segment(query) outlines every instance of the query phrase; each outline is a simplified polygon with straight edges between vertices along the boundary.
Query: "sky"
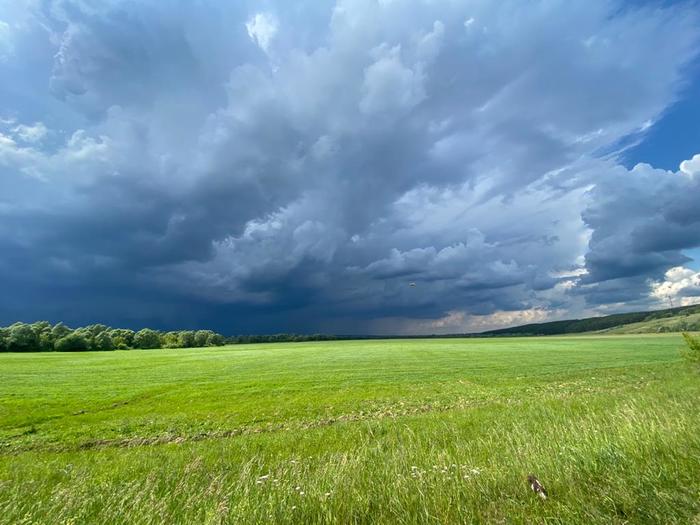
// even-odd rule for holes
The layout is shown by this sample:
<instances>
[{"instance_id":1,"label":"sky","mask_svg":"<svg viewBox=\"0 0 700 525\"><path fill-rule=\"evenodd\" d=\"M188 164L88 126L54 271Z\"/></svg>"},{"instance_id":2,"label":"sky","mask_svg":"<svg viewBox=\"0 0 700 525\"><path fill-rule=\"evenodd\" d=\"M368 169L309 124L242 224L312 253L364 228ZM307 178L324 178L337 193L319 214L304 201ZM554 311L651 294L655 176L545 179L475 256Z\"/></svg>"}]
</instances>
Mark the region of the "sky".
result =
<instances>
[{"instance_id":1,"label":"sky","mask_svg":"<svg viewBox=\"0 0 700 525\"><path fill-rule=\"evenodd\" d=\"M208 328L227 333L431 334L473 332L510 325L700 303L700 5L697 1L447 0L226 1L222 0L0 0L0 324L44 319L76 326L98 322L121 327L171 329Z\"/></svg>"}]
</instances>

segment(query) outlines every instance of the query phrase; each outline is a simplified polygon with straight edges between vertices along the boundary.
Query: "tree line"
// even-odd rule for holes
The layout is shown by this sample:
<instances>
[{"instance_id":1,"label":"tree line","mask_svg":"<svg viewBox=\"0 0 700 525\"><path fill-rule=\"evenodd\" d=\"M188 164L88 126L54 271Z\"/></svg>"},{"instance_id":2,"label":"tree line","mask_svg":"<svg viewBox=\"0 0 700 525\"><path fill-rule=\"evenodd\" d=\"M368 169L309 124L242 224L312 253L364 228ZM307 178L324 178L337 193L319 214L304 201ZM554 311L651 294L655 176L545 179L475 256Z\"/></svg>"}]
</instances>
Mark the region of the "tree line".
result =
<instances>
[{"instance_id":1,"label":"tree line","mask_svg":"<svg viewBox=\"0 0 700 525\"><path fill-rule=\"evenodd\" d=\"M95 324L75 329L70 328L62 323L51 325L47 320L28 324L19 322L7 327L0 328L0 352L75 351L106 351L122 349L184 348L220 346L226 344L226 337L210 330L194 330L161 332L147 328L136 331L128 329L113 328L100 324Z\"/></svg>"},{"instance_id":2,"label":"tree line","mask_svg":"<svg viewBox=\"0 0 700 525\"><path fill-rule=\"evenodd\" d=\"M84 327L73 329L60 322L54 325L45 320L33 323L23 323L19 322L7 327L0 327L0 352L97 351L136 349L180 348L191 348L221 346L225 344L275 343L284 342L326 341L339 339L335 336L322 334L302 335L298 334L242 335L227 337L210 330L159 331L147 328L136 331L130 329L112 328L102 324L95 324Z\"/></svg>"}]
</instances>

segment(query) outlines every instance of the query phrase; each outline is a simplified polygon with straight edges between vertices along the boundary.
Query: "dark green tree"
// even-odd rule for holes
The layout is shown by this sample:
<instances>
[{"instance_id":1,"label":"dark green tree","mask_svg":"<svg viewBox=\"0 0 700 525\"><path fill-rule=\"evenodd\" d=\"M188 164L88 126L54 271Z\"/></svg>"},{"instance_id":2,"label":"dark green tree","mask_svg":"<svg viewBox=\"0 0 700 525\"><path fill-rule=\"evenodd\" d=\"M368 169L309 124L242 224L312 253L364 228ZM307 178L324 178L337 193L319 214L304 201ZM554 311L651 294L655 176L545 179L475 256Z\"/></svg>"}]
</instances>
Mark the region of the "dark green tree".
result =
<instances>
[{"instance_id":1,"label":"dark green tree","mask_svg":"<svg viewBox=\"0 0 700 525\"><path fill-rule=\"evenodd\" d=\"M144 328L136 333L133 341L134 348L145 349L153 349L161 347L161 343L160 334L156 331L148 328Z\"/></svg>"},{"instance_id":2,"label":"dark green tree","mask_svg":"<svg viewBox=\"0 0 700 525\"><path fill-rule=\"evenodd\" d=\"M9 337L9 329L7 328L0 328L0 352L8 351L7 350L7 341Z\"/></svg>"},{"instance_id":3,"label":"dark green tree","mask_svg":"<svg viewBox=\"0 0 700 525\"><path fill-rule=\"evenodd\" d=\"M224 345L225 341L224 337L220 334L212 332L208 336L206 345L209 346L219 346Z\"/></svg>"},{"instance_id":4,"label":"dark green tree","mask_svg":"<svg viewBox=\"0 0 700 525\"><path fill-rule=\"evenodd\" d=\"M179 339L178 332L172 331L165 333L161 334L161 346L164 348L179 348Z\"/></svg>"},{"instance_id":5,"label":"dark green tree","mask_svg":"<svg viewBox=\"0 0 700 525\"><path fill-rule=\"evenodd\" d=\"M64 352L73 351L86 351L90 349L89 341L85 335L76 331L57 340L54 345L56 351Z\"/></svg>"},{"instance_id":6,"label":"dark green tree","mask_svg":"<svg viewBox=\"0 0 700 525\"><path fill-rule=\"evenodd\" d=\"M107 331L110 329L108 327L102 324L95 324L91 325L89 325L83 329L88 332L92 338L96 337L98 335L103 332Z\"/></svg>"},{"instance_id":7,"label":"dark green tree","mask_svg":"<svg viewBox=\"0 0 700 525\"><path fill-rule=\"evenodd\" d=\"M207 346L207 343L209 336L212 332L208 330L199 330L195 332L194 347L203 347Z\"/></svg>"},{"instance_id":8,"label":"dark green tree","mask_svg":"<svg viewBox=\"0 0 700 525\"><path fill-rule=\"evenodd\" d=\"M61 322L55 324L51 330L54 341L64 337L72 332L72 330Z\"/></svg>"},{"instance_id":9,"label":"dark green tree","mask_svg":"<svg viewBox=\"0 0 700 525\"><path fill-rule=\"evenodd\" d=\"M195 346L195 331L180 331L178 334L178 346L181 348L191 348Z\"/></svg>"},{"instance_id":10,"label":"dark green tree","mask_svg":"<svg viewBox=\"0 0 700 525\"><path fill-rule=\"evenodd\" d=\"M30 325L22 323L16 323L9 327L9 336L7 339L7 347L8 351L17 352L23 352L40 351L40 342L39 337Z\"/></svg>"},{"instance_id":11,"label":"dark green tree","mask_svg":"<svg viewBox=\"0 0 700 525\"><path fill-rule=\"evenodd\" d=\"M133 330L125 329L113 329L108 332L113 341L114 345L116 349L128 349L133 348L133 344L135 333Z\"/></svg>"},{"instance_id":12,"label":"dark green tree","mask_svg":"<svg viewBox=\"0 0 700 525\"><path fill-rule=\"evenodd\" d=\"M94 337L93 346L95 350L106 351L114 350L115 348L114 342L108 331L103 331Z\"/></svg>"}]
</instances>

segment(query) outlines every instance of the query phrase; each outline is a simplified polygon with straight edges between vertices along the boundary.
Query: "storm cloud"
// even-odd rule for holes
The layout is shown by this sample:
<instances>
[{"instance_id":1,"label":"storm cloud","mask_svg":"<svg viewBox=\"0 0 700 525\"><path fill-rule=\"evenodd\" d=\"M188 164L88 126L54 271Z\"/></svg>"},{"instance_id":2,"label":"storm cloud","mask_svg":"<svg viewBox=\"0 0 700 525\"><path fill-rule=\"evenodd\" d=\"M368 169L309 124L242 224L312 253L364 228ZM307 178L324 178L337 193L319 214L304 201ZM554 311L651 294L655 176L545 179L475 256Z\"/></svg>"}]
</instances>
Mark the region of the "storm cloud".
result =
<instances>
[{"instance_id":1,"label":"storm cloud","mask_svg":"<svg viewBox=\"0 0 700 525\"><path fill-rule=\"evenodd\" d=\"M683 251L700 245L700 157L689 159L675 172L644 165L626 169L618 159L680 96L699 46L700 19L691 4L635 6L618 2L534 2L363 0L328 2L113 1L25 1L0 8L0 281L3 287L0 321L43 318L79 323L97 321L134 326L215 328L226 333L291 331L374 332L451 332L660 302L659 287L689 260Z\"/></svg>"}]
</instances>

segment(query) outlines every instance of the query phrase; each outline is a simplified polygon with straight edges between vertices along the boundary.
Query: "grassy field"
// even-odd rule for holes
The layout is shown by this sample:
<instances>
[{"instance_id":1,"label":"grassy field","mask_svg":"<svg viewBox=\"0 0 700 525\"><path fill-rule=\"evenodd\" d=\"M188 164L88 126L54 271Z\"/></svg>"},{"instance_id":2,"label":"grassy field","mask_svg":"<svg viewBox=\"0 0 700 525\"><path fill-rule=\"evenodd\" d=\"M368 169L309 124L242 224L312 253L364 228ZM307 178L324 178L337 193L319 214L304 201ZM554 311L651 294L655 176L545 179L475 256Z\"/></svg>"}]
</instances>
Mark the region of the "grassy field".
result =
<instances>
[{"instance_id":1,"label":"grassy field","mask_svg":"<svg viewBox=\"0 0 700 525\"><path fill-rule=\"evenodd\" d=\"M680 336L669 334L646 336L597 336L532 338L363 341L255 345L202 349L63 354L0 354L0 523L144 524L179 523L629 523L700 524L700 374L679 359ZM551 493L545 502L534 496L524 480L532 471Z\"/></svg>"},{"instance_id":2,"label":"grassy field","mask_svg":"<svg viewBox=\"0 0 700 525\"><path fill-rule=\"evenodd\" d=\"M690 313L667 318L655 319L637 323L632 323L603 331L608 334L636 334L647 333L670 332L695 331L700 331L700 313Z\"/></svg>"}]
</instances>

